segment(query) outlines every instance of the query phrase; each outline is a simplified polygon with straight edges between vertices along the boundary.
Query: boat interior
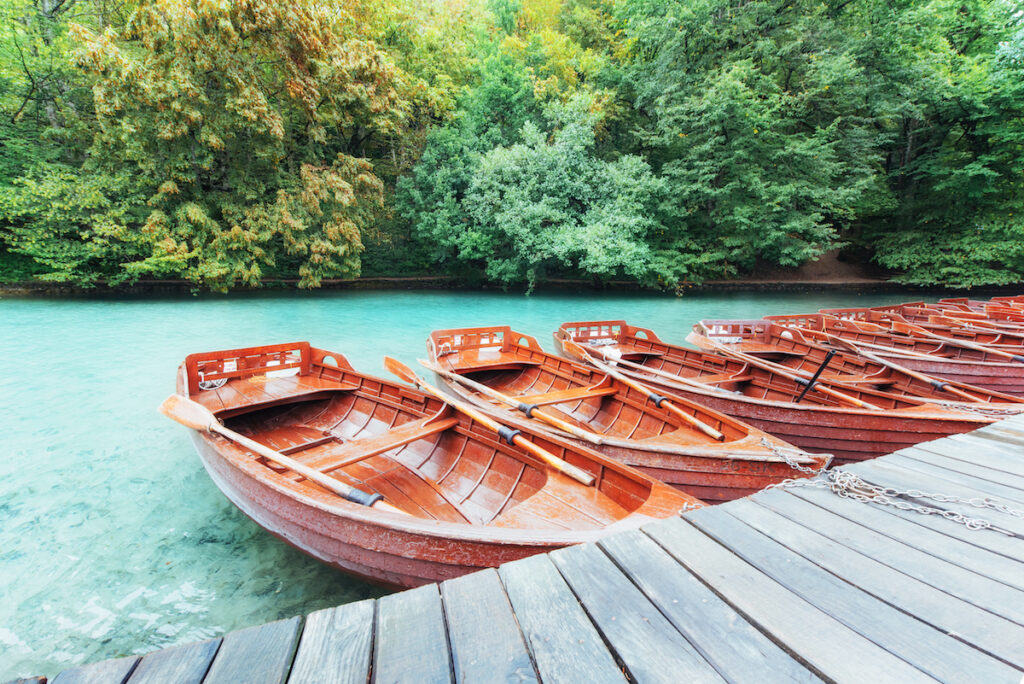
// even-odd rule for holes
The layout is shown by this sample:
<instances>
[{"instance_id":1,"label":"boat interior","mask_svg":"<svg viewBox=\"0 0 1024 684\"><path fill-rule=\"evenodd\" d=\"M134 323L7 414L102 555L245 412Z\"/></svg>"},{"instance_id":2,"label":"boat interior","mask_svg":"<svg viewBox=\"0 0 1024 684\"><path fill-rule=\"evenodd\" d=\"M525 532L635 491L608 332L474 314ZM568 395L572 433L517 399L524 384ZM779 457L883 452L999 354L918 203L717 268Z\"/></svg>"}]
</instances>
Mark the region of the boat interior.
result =
<instances>
[{"instance_id":1,"label":"boat interior","mask_svg":"<svg viewBox=\"0 0 1024 684\"><path fill-rule=\"evenodd\" d=\"M596 462L586 453L544 439L543 447L596 476L595 487L586 487L553 470L518 447L504 443L497 435L438 401L411 388L357 373L344 357L298 343L189 356L181 378L191 397L210 408L232 429L336 479L371 493L379 493L391 504L418 518L454 523L559 530L601 529L630 514L644 503L651 491L651 481L603 462ZM325 490L280 465L260 459L267 469L264 476L288 481L311 495L330 497ZM254 457L242 448L234 448L242 458Z\"/></svg>"},{"instance_id":2,"label":"boat interior","mask_svg":"<svg viewBox=\"0 0 1024 684\"><path fill-rule=\"evenodd\" d=\"M427 345L433 360L446 369L467 377L528 405L542 406L580 427L605 436L631 440L644 440L685 436L686 443L701 444L721 443L650 402L645 395L588 366L544 352L535 338L515 332L506 327L481 329L438 330L432 333ZM727 442L747 437L749 431L740 424L694 404L677 402L678 406L723 433ZM485 395L454 383L448 383L455 390L474 397L478 401L492 401Z\"/></svg>"},{"instance_id":3,"label":"boat interior","mask_svg":"<svg viewBox=\"0 0 1024 684\"><path fill-rule=\"evenodd\" d=\"M812 390L805 393L803 386L793 379L742 360L668 344L661 341L653 331L630 326L621 321L609 322L576 322L563 324L558 333L580 343L613 347L624 362L621 369L647 375L648 380L673 382L667 375L696 380L710 389L729 392L753 399L777 402L847 408L849 404L833 396ZM902 398L885 392L883 387L892 380L886 376L877 378L866 377L862 366L854 364L860 375L845 376L846 368L835 368L830 361L830 370L838 371L836 378L856 377L865 381L843 390L845 394L879 407L889 409L912 408L921 405L922 401ZM795 369L816 371L819 366L793 350L774 348L771 353L758 354L759 358ZM748 321L739 323L759 324L763 328L763 322Z\"/></svg>"}]
</instances>

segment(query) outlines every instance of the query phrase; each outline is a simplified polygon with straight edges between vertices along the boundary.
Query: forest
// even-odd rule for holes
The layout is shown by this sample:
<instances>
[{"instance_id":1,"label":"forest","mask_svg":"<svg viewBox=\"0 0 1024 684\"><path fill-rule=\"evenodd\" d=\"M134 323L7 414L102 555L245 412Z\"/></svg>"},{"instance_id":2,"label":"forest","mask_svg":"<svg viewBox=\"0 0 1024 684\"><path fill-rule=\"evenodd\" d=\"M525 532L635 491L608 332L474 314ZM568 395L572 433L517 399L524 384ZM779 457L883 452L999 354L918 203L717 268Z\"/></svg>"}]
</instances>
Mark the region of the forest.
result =
<instances>
[{"instance_id":1,"label":"forest","mask_svg":"<svg viewBox=\"0 0 1024 684\"><path fill-rule=\"evenodd\" d=\"M839 247L845 259L876 264L904 283L968 287L1024 281L1024 13L1010 0L295 0L0 0L0 282L39 279L81 286L126 284L142 279L182 279L198 290L224 291L296 278L299 287L317 288L325 279L444 274L458 280L530 288L552 278L628 281L673 292L710 279L736 278L762 267L795 267Z\"/></svg>"}]
</instances>

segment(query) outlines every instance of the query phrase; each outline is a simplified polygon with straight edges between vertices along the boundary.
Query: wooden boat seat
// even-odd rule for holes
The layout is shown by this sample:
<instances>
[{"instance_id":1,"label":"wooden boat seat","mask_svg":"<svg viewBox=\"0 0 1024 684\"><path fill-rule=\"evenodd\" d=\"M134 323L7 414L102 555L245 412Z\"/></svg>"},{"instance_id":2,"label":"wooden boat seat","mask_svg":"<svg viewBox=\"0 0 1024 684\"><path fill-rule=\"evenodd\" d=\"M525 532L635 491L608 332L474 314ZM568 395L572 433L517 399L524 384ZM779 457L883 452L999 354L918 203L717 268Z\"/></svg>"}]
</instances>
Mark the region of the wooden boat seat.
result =
<instances>
[{"instance_id":1,"label":"wooden boat seat","mask_svg":"<svg viewBox=\"0 0 1024 684\"><path fill-rule=\"evenodd\" d=\"M600 387L575 388L566 390L517 397L522 403L540 406L562 403L612 395L619 391L614 387L606 386Z\"/></svg>"},{"instance_id":2,"label":"wooden boat seat","mask_svg":"<svg viewBox=\"0 0 1024 684\"><path fill-rule=\"evenodd\" d=\"M863 375L849 375L838 373L835 374L823 373L819 380L838 382L846 384L859 385L859 384L877 386L891 385L896 381L892 378L887 376Z\"/></svg>"},{"instance_id":3,"label":"wooden boat seat","mask_svg":"<svg viewBox=\"0 0 1024 684\"><path fill-rule=\"evenodd\" d=\"M192 394L191 398L207 407L222 419L276 405L325 398L329 397L332 393L352 391L359 388L355 385L348 385L311 375L297 375L282 377L269 377L261 375L253 375L248 377L231 379L223 386L215 389L203 390Z\"/></svg>"},{"instance_id":4,"label":"wooden boat seat","mask_svg":"<svg viewBox=\"0 0 1024 684\"><path fill-rule=\"evenodd\" d=\"M354 439L327 449L307 459L300 459L306 465L325 473L345 466L357 461L387 452L415 441L444 431L458 424L458 419L454 417L439 419L432 417L424 421L414 421L372 437ZM292 474L290 478L294 481L303 479L301 475ZM329 435L326 440L333 441L339 438Z\"/></svg>"}]
</instances>

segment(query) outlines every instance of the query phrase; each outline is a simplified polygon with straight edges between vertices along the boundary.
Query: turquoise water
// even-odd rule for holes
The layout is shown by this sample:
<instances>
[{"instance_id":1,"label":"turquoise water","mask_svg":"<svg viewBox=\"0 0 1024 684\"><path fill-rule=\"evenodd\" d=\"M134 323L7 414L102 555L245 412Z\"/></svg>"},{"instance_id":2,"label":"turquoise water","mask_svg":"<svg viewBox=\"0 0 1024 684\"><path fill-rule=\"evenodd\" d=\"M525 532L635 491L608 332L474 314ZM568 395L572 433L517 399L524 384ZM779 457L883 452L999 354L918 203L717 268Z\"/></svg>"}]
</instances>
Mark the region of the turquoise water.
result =
<instances>
[{"instance_id":1,"label":"turquoise water","mask_svg":"<svg viewBox=\"0 0 1024 684\"><path fill-rule=\"evenodd\" d=\"M0 677L0 681L19 676L56 673L73 665L211 637L234 629L373 596L381 591L321 565L279 542L235 510L208 479L183 428L158 415L156 407L174 388L175 367L191 352L307 339L316 346L344 353L357 368L384 375L380 360L386 353L411 364L424 353L425 336L435 328L509 323L551 348L551 333L562 321L619 318L650 327L667 340L681 340L699 318L749 318L774 313L799 313L827 306L865 306L917 299L907 294L728 294L670 297L436 292L346 292L323 294L217 298L54 300L0 299Z\"/></svg>"}]
</instances>

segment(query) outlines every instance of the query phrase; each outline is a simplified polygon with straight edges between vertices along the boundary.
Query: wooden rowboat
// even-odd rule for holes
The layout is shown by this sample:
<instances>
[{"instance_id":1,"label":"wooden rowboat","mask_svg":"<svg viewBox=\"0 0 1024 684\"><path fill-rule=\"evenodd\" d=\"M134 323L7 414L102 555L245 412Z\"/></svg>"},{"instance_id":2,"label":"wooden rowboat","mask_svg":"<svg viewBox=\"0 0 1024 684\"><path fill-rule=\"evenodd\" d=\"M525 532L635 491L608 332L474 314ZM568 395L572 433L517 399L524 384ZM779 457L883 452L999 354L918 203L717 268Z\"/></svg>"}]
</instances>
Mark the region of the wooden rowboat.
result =
<instances>
[{"instance_id":1,"label":"wooden rowboat","mask_svg":"<svg viewBox=\"0 0 1024 684\"><path fill-rule=\"evenodd\" d=\"M427 342L429 355L449 389L499 416L505 423L557 432L553 426L526 416L536 410L566 423L599 442L595 449L708 502L721 502L747 495L784 479L808 475L790 464L816 471L829 463L826 456L807 454L759 430L702 405L683 399L654 403L648 394L596 369L543 351L535 339L502 326L434 331ZM519 406L509 407L492 399L495 391ZM698 427L698 423L721 435L718 439ZM684 411L690 420L681 419L677 412Z\"/></svg>"},{"instance_id":2,"label":"wooden rowboat","mask_svg":"<svg viewBox=\"0 0 1024 684\"><path fill-rule=\"evenodd\" d=\"M179 370L176 401L185 397L212 411L225 427L314 471L309 475L356 488L372 507L347 500L294 470L262 457L242 444L205 430L193 430L192 439L211 478L231 501L266 530L310 555L350 573L384 585L408 587L441 580L571 544L594 540L611 531L633 528L656 518L666 518L701 502L596 452L552 437L522 432L524 438L592 476L594 485L588 487L552 469L531 454L438 399L410 387L356 372L344 357L301 342L190 355ZM378 509L380 499L398 510Z\"/></svg>"},{"instance_id":3,"label":"wooden rowboat","mask_svg":"<svg viewBox=\"0 0 1024 684\"><path fill-rule=\"evenodd\" d=\"M936 339L925 339L894 333L890 328L862 321L846 320L822 314L768 316L764 319L786 327L797 328L809 333L825 333L824 340L829 335L852 341L879 356L891 359L912 370L942 379L971 385L1016 396L1024 396L1024 363L1009 360L993 351L981 351Z\"/></svg>"},{"instance_id":4,"label":"wooden rowboat","mask_svg":"<svg viewBox=\"0 0 1024 684\"><path fill-rule=\"evenodd\" d=\"M778 370L749 361L665 343L650 329L636 327L621 321L565 322L554 335L558 343L571 339L620 362L619 369L632 374L660 392L698 402L786 440L804 450L833 453L834 463L841 464L868 459L925 441L975 429L996 420L982 414L944 409L923 400L883 391L893 381L911 385L912 378L893 378L893 370L840 354L831 355L812 346L781 348L770 358L778 364ZM810 388L795 378L809 378L826 366L826 372L818 373L818 381ZM858 379L857 384L837 384L836 378ZM1024 404L1016 404L1018 411L1024 411Z\"/></svg>"},{"instance_id":5,"label":"wooden rowboat","mask_svg":"<svg viewBox=\"0 0 1024 684\"><path fill-rule=\"evenodd\" d=\"M822 309L820 313L842 319L863 321L891 328L893 323L900 324L901 330L908 330L908 326L917 326L930 333L954 340L960 340L970 343L983 345L1005 351L1024 350L1024 331L1016 331L994 328L984 320L979 326L972 322L945 316L935 310L919 307L904 306L893 310L870 308L844 308Z\"/></svg>"}]
</instances>

